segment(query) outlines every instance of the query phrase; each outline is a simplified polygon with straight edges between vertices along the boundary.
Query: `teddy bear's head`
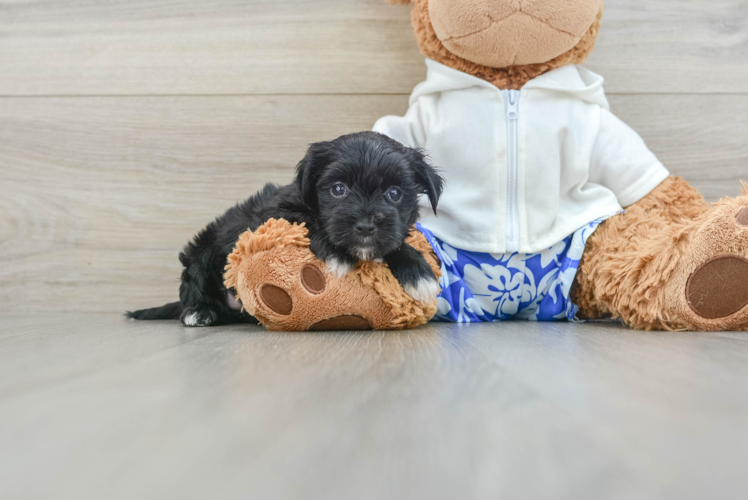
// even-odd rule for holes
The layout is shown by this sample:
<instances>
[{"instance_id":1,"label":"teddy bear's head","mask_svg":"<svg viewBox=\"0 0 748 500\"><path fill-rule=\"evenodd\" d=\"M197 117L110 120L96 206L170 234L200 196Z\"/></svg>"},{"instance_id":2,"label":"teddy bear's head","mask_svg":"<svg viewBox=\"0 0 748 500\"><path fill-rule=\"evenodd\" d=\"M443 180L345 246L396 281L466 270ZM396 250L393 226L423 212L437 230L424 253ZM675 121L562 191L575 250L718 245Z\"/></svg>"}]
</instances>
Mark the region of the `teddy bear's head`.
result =
<instances>
[{"instance_id":1,"label":"teddy bear's head","mask_svg":"<svg viewBox=\"0 0 748 500\"><path fill-rule=\"evenodd\" d=\"M555 68L584 61L591 52L598 34L603 7L600 0L387 0L391 3L413 3L412 22L421 52L426 56L448 66L486 80L503 89L518 89L529 80Z\"/></svg>"}]
</instances>

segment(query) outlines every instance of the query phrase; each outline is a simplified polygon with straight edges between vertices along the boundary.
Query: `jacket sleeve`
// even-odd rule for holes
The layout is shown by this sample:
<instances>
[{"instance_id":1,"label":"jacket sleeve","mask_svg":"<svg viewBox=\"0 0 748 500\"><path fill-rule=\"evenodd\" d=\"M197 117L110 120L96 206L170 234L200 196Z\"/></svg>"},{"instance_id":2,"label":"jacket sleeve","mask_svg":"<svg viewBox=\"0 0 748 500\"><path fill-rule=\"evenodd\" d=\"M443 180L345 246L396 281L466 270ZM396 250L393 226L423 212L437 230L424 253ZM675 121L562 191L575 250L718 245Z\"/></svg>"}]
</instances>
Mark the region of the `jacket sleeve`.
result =
<instances>
[{"instance_id":1,"label":"jacket sleeve","mask_svg":"<svg viewBox=\"0 0 748 500\"><path fill-rule=\"evenodd\" d=\"M411 105L404 117L394 116L385 116L381 118L374 124L373 131L381 133L399 142L408 147L416 147L424 145L426 136L421 109L420 101L417 101Z\"/></svg>"},{"instance_id":2,"label":"jacket sleeve","mask_svg":"<svg viewBox=\"0 0 748 500\"><path fill-rule=\"evenodd\" d=\"M649 149L638 134L609 111L602 108L599 133L592 157L590 173L590 181L610 189L616 196L622 207L630 206L648 194L669 176L669 172Z\"/></svg>"}]
</instances>

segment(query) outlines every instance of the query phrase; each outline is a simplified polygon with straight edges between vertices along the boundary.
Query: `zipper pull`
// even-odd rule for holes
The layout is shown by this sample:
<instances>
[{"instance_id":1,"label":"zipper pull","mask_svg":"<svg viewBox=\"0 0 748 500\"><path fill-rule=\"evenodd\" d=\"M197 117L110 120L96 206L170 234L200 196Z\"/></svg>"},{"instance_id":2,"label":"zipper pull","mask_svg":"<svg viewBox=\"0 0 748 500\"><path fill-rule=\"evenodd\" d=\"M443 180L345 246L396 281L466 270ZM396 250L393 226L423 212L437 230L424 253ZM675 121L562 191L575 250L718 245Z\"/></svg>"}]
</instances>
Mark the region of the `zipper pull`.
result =
<instances>
[{"instance_id":1,"label":"zipper pull","mask_svg":"<svg viewBox=\"0 0 748 500\"><path fill-rule=\"evenodd\" d=\"M519 109L518 102L519 92L515 90L509 90L508 92L506 108L506 115L508 119L513 120L517 120L519 116Z\"/></svg>"}]
</instances>

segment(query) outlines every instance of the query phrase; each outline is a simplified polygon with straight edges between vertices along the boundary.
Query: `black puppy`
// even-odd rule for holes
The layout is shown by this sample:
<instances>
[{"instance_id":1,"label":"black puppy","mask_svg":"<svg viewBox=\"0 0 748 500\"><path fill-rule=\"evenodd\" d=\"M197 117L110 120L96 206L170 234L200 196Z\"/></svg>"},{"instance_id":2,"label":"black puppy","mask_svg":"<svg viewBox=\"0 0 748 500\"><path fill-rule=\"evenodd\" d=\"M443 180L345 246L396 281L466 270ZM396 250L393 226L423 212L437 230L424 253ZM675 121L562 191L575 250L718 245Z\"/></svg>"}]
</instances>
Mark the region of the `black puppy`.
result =
<instances>
[{"instance_id":1,"label":"black puppy","mask_svg":"<svg viewBox=\"0 0 748 500\"><path fill-rule=\"evenodd\" d=\"M438 293L437 280L421 254L404 241L419 215L418 199L420 194L426 194L434 211L443 189L443 180L427 162L419 150L406 147L383 135L370 131L343 136L333 141L313 144L297 168L294 183L284 186L268 184L258 193L227 211L197 234L178 256L184 267L181 278L180 301L157 308L128 312L126 316L136 319L179 319L187 326L207 326L238 322L255 322L254 318L243 312L234 298L234 292L223 287L223 272L227 259L240 235L248 229L255 230L270 218L283 218L292 223L305 223L309 231L310 249L337 276L344 276L360 260L383 260L408 294L416 299L426 301Z\"/></svg>"}]
</instances>

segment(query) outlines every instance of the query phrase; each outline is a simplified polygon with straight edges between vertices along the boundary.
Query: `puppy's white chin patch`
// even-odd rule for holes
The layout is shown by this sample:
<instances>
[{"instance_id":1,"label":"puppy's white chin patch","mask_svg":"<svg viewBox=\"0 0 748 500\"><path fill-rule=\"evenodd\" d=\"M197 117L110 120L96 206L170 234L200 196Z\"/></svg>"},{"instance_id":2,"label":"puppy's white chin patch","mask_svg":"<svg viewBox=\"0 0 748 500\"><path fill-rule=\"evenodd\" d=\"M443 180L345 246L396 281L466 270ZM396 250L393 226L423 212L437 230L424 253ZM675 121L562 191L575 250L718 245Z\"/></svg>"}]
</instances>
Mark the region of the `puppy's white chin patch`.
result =
<instances>
[{"instance_id":1,"label":"puppy's white chin patch","mask_svg":"<svg viewBox=\"0 0 748 500\"><path fill-rule=\"evenodd\" d=\"M325 261L327 268L332 274L338 278L342 278L349 272L353 269L353 266L347 263L341 261L333 257Z\"/></svg>"},{"instance_id":2,"label":"puppy's white chin patch","mask_svg":"<svg viewBox=\"0 0 748 500\"><path fill-rule=\"evenodd\" d=\"M404 291L414 299L426 303L438 297L439 289L438 281L433 278L422 278L414 285L409 284L404 286Z\"/></svg>"},{"instance_id":3,"label":"puppy's white chin patch","mask_svg":"<svg viewBox=\"0 0 748 500\"><path fill-rule=\"evenodd\" d=\"M361 260L369 261L374 259L374 251L372 248L362 247L363 248L358 248L357 251L358 255Z\"/></svg>"}]
</instances>

